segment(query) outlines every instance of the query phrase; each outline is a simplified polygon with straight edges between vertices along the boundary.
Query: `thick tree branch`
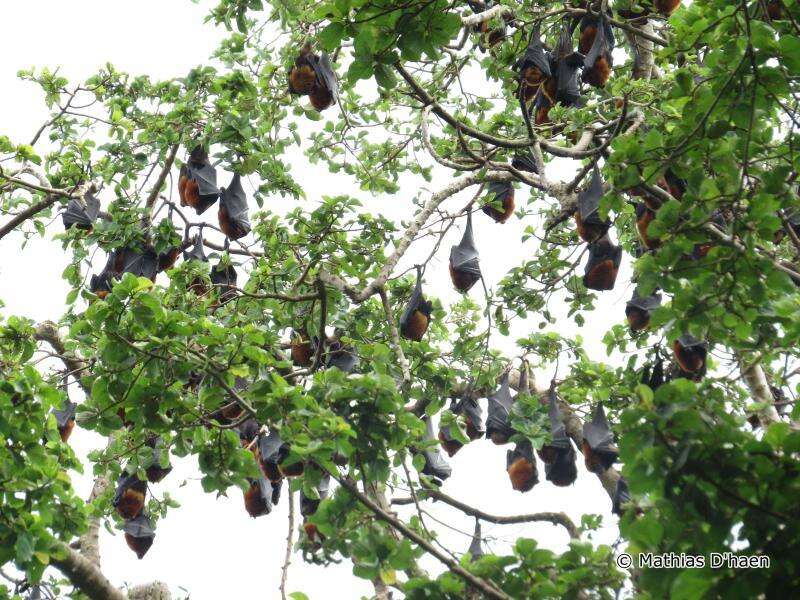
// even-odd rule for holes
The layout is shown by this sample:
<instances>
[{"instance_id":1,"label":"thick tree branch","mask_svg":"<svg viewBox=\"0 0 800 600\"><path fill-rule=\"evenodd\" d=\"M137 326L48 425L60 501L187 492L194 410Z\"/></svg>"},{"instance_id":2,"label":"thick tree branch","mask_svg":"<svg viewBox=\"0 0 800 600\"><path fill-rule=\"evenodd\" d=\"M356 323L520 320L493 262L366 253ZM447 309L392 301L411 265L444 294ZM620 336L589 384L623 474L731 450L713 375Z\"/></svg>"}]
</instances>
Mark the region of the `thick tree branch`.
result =
<instances>
[{"instance_id":1,"label":"thick tree branch","mask_svg":"<svg viewBox=\"0 0 800 600\"><path fill-rule=\"evenodd\" d=\"M741 375L751 394L753 400L758 403L763 404L764 408L760 409L757 414L761 422L766 426L781 420L774 405L774 398L770 389L763 367L760 365L758 359L748 365L745 357L740 353L737 352L737 358L739 362Z\"/></svg>"},{"instance_id":2,"label":"thick tree branch","mask_svg":"<svg viewBox=\"0 0 800 600\"><path fill-rule=\"evenodd\" d=\"M63 557L52 556L51 564L64 574L72 584L92 600L125 600L125 595L111 583L93 563L65 544L61 544L59 549Z\"/></svg>"},{"instance_id":3,"label":"thick tree branch","mask_svg":"<svg viewBox=\"0 0 800 600\"><path fill-rule=\"evenodd\" d=\"M462 16L461 19L462 24L466 27L470 27L487 21L502 15L512 15L513 13L509 8L502 5L497 5L482 12L466 16Z\"/></svg>"}]
</instances>

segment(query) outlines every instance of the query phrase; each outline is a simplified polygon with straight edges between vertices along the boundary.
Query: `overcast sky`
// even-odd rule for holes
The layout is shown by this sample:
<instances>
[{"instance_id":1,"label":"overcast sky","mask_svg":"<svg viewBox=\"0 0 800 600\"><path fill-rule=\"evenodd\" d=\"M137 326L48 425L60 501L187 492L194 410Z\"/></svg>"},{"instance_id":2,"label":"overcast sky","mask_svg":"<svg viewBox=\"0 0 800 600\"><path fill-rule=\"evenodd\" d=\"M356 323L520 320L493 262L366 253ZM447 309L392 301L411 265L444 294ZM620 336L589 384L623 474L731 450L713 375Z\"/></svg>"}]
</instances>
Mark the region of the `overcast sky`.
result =
<instances>
[{"instance_id":1,"label":"overcast sky","mask_svg":"<svg viewBox=\"0 0 800 600\"><path fill-rule=\"evenodd\" d=\"M202 22L210 3L193 4L187 0L142 0L132 3L85 0L78 2L32 0L3 3L0 24L0 132L18 143L27 142L49 115L36 86L16 79L17 70L37 66L56 67L75 84L109 61L122 71L159 78L179 77L208 57L224 34ZM140 562L127 547L121 535L104 532L101 541L104 573L117 585L145 583L157 578L168 583L176 596L204 600L236 596L277 598L288 523L285 499L272 514L253 520L244 511L241 492L236 488L220 499L201 491L194 459L176 462L176 468L163 483L151 487L157 496L167 491L182 504L158 524L156 541L148 554ZM578 482L569 489L557 488L545 481L540 463L541 483L525 495L511 490L505 470L505 449L484 440L467 445L451 462L453 473L443 491L485 511L500 515L565 510L578 524L584 512L604 514L605 522L595 540L610 544L617 539L616 520L610 513L610 501L596 478L585 471L580 460ZM35 239L20 251L18 235L0 240L0 297L5 303L4 314L57 320L63 312L67 288L60 276L68 260L51 236L61 230L60 218L49 229L45 240ZM508 269L533 254L534 242L520 243L522 226L515 218L502 227L477 214L476 237L488 286L495 286ZM372 593L370 585L352 576L350 562L327 568L306 565L296 553L290 569L288 591L304 590L312 599L353 598ZM398 219L412 214L411 199L419 190L384 199L368 196L316 167L299 162L294 171L308 183L306 205L311 209L323 193L350 193L360 197L369 209ZM521 535L535 538L545 547L563 551L568 537L562 528L541 524L501 526L483 524L491 548L503 550L503 545ZM624 304L631 292L628 269L622 269L616 289L603 295L597 309L619 323L624 317ZM428 281L447 281L446 263L449 246L461 236L455 229L426 275ZM472 532L473 520L441 507L429 507L434 514L456 529ZM77 429L70 442L81 455L102 445L100 437ZM439 527L442 542L457 552L465 551L471 540L460 532ZM599 341L606 327L581 330L593 358L604 360L604 350ZM513 339L528 334L539 321L535 318L517 324L511 338L497 340L496 346L514 354ZM84 498L91 488L91 476L73 474L76 488ZM551 167L552 178L567 178L574 167L562 164ZM461 195L446 203L453 210L463 206L469 196ZM456 297L449 289L436 291L445 302ZM561 333L575 333L571 322L561 321ZM273 210L288 206L288 200L276 198ZM423 566L433 572L440 570L435 562L425 561ZM325 112L326 118L338 118L336 109ZM400 267L414 264L413 254ZM527 201L518 189L518 204ZM542 373L539 378L545 382L552 373ZM443 187L434 180L429 188Z\"/></svg>"}]
</instances>

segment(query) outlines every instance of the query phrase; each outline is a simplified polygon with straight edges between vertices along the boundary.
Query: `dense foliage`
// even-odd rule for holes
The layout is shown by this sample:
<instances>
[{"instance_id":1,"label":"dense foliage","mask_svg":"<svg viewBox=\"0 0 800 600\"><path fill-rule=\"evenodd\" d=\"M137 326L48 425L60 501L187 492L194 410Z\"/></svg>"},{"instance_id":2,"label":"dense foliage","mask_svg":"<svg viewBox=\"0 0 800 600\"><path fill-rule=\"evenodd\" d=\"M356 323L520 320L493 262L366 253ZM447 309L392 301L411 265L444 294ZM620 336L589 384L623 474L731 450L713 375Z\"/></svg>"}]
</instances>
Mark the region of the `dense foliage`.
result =
<instances>
[{"instance_id":1,"label":"dense foliage","mask_svg":"<svg viewBox=\"0 0 800 600\"><path fill-rule=\"evenodd\" d=\"M264 474L266 432L280 433L283 473L303 470L288 486L313 502L332 475L331 495L308 513L299 545L308 561L352 560L355 575L374 582L378 597L392 586L410 598L529 598L614 597L734 598L773 597L800 587L797 369L800 344L800 208L795 151L800 63L800 10L795 0L697 0L672 12L670 1L573 3L346 0L305 1L220 0L208 19L230 33L209 62L170 82L124 73L108 65L77 86L49 69L21 73L40 87L54 115L32 141L0 137L0 234L53 236L72 257L64 276L71 289L57 327L7 315L0 322L0 554L28 578L16 591L40 581L51 562L86 595L105 598L75 575L69 546L98 517L115 519L113 485L124 471L145 481L154 463L167 468L169 456L196 456L205 491L250 490ZM436 497L442 473L433 468L437 441L427 436L425 418L435 417L459 444L471 441L462 403L492 396L509 373L514 394L508 443L545 452L557 443L548 412L557 405L569 439L582 444L581 418L604 406L619 448L619 465L592 468L621 514L620 531L629 552L767 554L770 569L617 569L613 549L581 536L592 529L589 518L560 555L520 537L508 553L453 559L436 548L422 519L398 520L389 507L392 490L410 487L415 502ZM536 252L506 274L494 290L478 284L456 302L442 302L439 285L423 275L433 256L447 257L446 233L472 219L521 219ZM661 293L661 304L646 310L650 323L631 332L622 317L593 319L597 290L590 268L618 243L631 263L639 297ZM218 186L231 191L234 172L253 184L250 234L223 243L215 207L194 219L185 184L208 164L215 166ZM569 79L581 99L551 90L591 28L606 23L616 39L611 77L600 86ZM109 438L84 467L61 438L54 414L69 397L78 402L76 424ZM558 322L568 316L578 327L607 323L608 364L595 363ZM414 264L420 264L422 292L432 303L422 336L408 335L404 312L415 287ZM301 205L309 163L318 178L346 179L359 194L323 196ZM52 216L96 196L102 203L91 225L56 231ZM577 232L573 217L596 184L601 185L595 222L611 239ZM69 472L88 467L105 483L87 506L73 495ZM553 68L537 82L519 62L540 36ZM528 367L557 376L551 391L523 383ZM44 369L35 356L48 344L67 370ZM380 195L408 205L401 220L387 217ZM518 337L516 354L501 353L492 339L497 335ZM151 501L144 510L154 522L169 515L170 504ZM416 562L427 553L441 560L441 572L424 572ZM319 71L329 54L339 93ZM555 180L552 166L570 160L569 180ZM144 255L161 264L156 270L130 264ZM307 92L300 92L302 67L313 68ZM209 151L210 164L189 156L197 146ZM219 275L233 266L238 284ZM90 277L108 273L108 288ZM620 494L620 472L632 496ZM518 244L497 232L497 244Z\"/></svg>"}]
</instances>

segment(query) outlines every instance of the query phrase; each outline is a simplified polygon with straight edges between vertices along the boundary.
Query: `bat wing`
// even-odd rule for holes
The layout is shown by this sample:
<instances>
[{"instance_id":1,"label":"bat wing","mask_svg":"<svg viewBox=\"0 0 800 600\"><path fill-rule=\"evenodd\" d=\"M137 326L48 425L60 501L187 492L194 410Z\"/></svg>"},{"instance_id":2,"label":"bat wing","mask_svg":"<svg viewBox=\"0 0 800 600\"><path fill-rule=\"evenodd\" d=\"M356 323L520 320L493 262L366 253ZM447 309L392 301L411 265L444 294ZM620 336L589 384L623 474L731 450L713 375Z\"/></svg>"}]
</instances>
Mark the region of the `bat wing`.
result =
<instances>
[{"instance_id":1,"label":"bat wing","mask_svg":"<svg viewBox=\"0 0 800 600\"><path fill-rule=\"evenodd\" d=\"M358 365L358 358L355 353L351 349L344 346L339 342L335 342L331 347L328 354L327 366L336 368L350 374Z\"/></svg>"},{"instance_id":2,"label":"bat wing","mask_svg":"<svg viewBox=\"0 0 800 600\"><path fill-rule=\"evenodd\" d=\"M450 262L454 270L471 272L480 275L479 258L479 254L475 245L473 234L471 212L468 212L467 225L462 238L459 244L451 248Z\"/></svg>"},{"instance_id":3,"label":"bat wing","mask_svg":"<svg viewBox=\"0 0 800 600\"><path fill-rule=\"evenodd\" d=\"M535 460L533 454L533 448L530 442L526 440L522 441L517 443L513 451L509 450L507 453L507 468L509 468L514 462L520 458L522 458L535 465Z\"/></svg>"},{"instance_id":4,"label":"bat wing","mask_svg":"<svg viewBox=\"0 0 800 600\"><path fill-rule=\"evenodd\" d=\"M420 274L418 270L415 287L401 317L399 322L401 330L405 329L414 312L418 310L423 299Z\"/></svg>"},{"instance_id":5,"label":"bat wing","mask_svg":"<svg viewBox=\"0 0 800 600\"><path fill-rule=\"evenodd\" d=\"M685 349L694 348L707 349L708 343L705 341L697 338L689 334L685 334L678 337L678 341Z\"/></svg>"},{"instance_id":6,"label":"bat wing","mask_svg":"<svg viewBox=\"0 0 800 600\"><path fill-rule=\"evenodd\" d=\"M212 268L210 274L211 282L216 285L227 286L235 286L237 281L237 274L235 269L231 264L225 265L219 263Z\"/></svg>"},{"instance_id":7,"label":"bat wing","mask_svg":"<svg viewBox=\"0 0 800 600\"><path fill-rule=\"evenodd\" d=\"M150 279L154 279L158 271L158 257L153 249L149 248L141 252L125 252L125 258L126 260L123 269L123 273L131 273L139 277L145 277Z\"/></svg>"},{"instance_id":8,"label":"bat wing","mask_svg":"<svg viewBox=\"0 0 800 600\"><path fill-rule=\"evenodd\" d=\"M578 197L578 206L581 218L586 223L590 218L597 216L600 201L603 195L603 183L597 166L595 165L592 172L592 176L590 182L586 189L581 192Z\"/></svg>"},{"instance_id":9,"label":"bat wing","mask_svg":"<svg viewBox=\"0 0 800 600\"><path fill-rule=\"evenodd\" d=\"M485 433L483 422L483 415L481 407L476 400L469 398L464 398L459 403L458 408L458 412L465 415L469 420L477 431L481 434Z\"/></svg>"},{"instance_id":10,"label":"bat wing","mask_svg":"<svg viewBox=\"0 0 800 600\"><path fill-rule=\"evenodd\" d=\"M208 259L204 251L202 233L200 233L196 236L193 248L189 251L184 251L184 260L196 260L202 262L207 262Z\"/></svg>"},{"instance_id":11,"label":"bat wing","mask_svg":"<svg viewBox=\"0 0 800 600\"><path fill-rule=\"evenodd\" d=\"M281 495L281 491L283 486L283 480L280 480L276 482L270 482L271 490L271 503L274 505L278 504Z\"/></svg>"},{"instance_id":12,"label":"bat wing","mask_svg":"<svg viewBox=\"0 0 800 600\"><path fill-rule=\"evenodd\" d=\"M593 43L591 47L586 55L582 66L587 69L591 69L599 57L604 56L610 62L611 53L610 51L614 43L613 32L611 36L611 46L609 49L608 39L607 35L609 26L607 22L601 16L601 21L596 28L596 32Z\"/></svg>"},{"instance_id":13,"label":"bat wing","mask_svg":"<svg viewBox=\"0 0 800 600\"><path fill-rule=\"evenodd\" d=\"M622 514L622 505L631 501L631 498L627 482L622 476L617 481L615 492L612 504L612 512L619 516Z\"/></svg>"},{"instance_id":14,"label":"bat wing","mask_svg":"<svg viewBox=\"0 0 800 600\"><path fill-rule=\"evenodd\" d=\"M335 103L338 99L338 82L329 57L327 53L322 52L315 64L314 69L318 79L330 92Z\"/></svg>"},{"instance_id":15,"label":"bat wing","mask_svg":"<svg viewBox=\"0 0 800 600\"><path fill-rule=\"evenodd\" d=\"M536 66L540 70L542 74L548 77L552 75L550 66L550 62L545 52L540 36L540 30L538 24L532 31L530 40L522 59L518 61L519 71L521 72L529 66Z\"/></svg>"},{"instance_id":16,"label":"bat wing","mask_svg":"<svg viewBox=\"0 0 800 600\"><path fill-rule=\"evenodd\" d=\"M256 481L259 488L259 492L264 502L265 510L262 514L268 514L271 512L273 505L272 501L273 495L273 487L270 481L269 481L263 476Z\"/></svg>"},{"instance_id":17,"label":"bat wing","mask_svg":"<svg viewBox=\"0 0 800 600\"><path fill-rule=\"evenodd\" d=\"M615 452L613 440L613 435L605 415L602 405L598 404L596 408L591 422L584 423L583 432L583 437L593 450L610 450L613 448Z\"/></svg>"},{"instance_id":18,"label":"bat wing","mask_svg":"<svg viewBox=\"0 0 800 600\"><path fill-rule=\"evenodd\" d=\"M560 102L567 106L572 106L577 104L580 98L580 93L578 77L578 71L583 65L583 55L577 52L573 52L567 56L559 59L557 70L557 97Z\"/></svg>"},{"instance_id":19,"label":"bat wing","mask_svg":"<svg viewBox=\"0 0 800 600\"><path fill-rule=\"evenodd\" d=\"M471 544L468 549L468 552L472 559L472 560L476 560L484 556L484 552L482 548L482 536L480 520L476 518L476 522Z\"/></svg>"},{"instance_id":20,"label":"bat wing","mask_svg":"<svg viewBox=\"0 0 800 600\"><path fill-rule=\"evenodd\" d=\"M84 202L77 198L71 198L62 216L62 220L66 230L73 226L77 226L81 228L89 228L95 219L89 215L89 207Z\"/></svg>"},{"instance_id":21,"label":"bat wing","mask_svg":"<svg viewBox=\"0 0 800 600\"><path fill-rule=\"evenodd\" d=\"M549 389L549 415L551 427L551 440L550 445L560 449L564 449L571 448L569 437L567 435L563 417L558 404L558 399L554 388Z\"/></svg>"},{"instance_id":22,"label":"bat wing","mask_svg":"<svg viewBox=\"0 0 800 600\"><path fill-rule=\"evenodd\" d=\"M134 538L155 538L155 529L149 517L143 514L141 514L135 518L127 520L124 526L124 532Z\"/></svg>"},{"instance_id":23,"label":"bat wing","mask_svg":"<svg viewBox=\"0 0 800 600\"><path fill-rule=\"evenodd\" d=\"M486 424L487 430L510 431L509 419L511 407L514 401L510 393L508 382L508 373L505 373L501 381L501 384L497 391L487 399L488 414Z\"/></svg>"},{"instance_id":24,"label":"bat wing","mask_svg":"<svg viewBox=\"0 0 800 600\"><path fill-rule=\"evenodd\" d=\"M638 287L634 289L633 295L630 301L628 301L627 306L649 312L661 306L662 298L660 293L656 292L648 296L640 296L638 292Z\"/></svg>"},{"instance_id":25,"label":"bat wing","mask_svg":"<svg viewBox=\"0 0 800 600\"><path fill-rule=\"evenodd\" d=\"M425 460L425 465L422 472L430 476L435 477L441 480L447 479L451 475L452 471L451 467L443 457L437 446L433 446L432 448L426 449L423 453ZM432 421L428 417L426 420L426 439L432 441L436 439L434 435Z\"/></svg>"},{"instance_id":26,"label":"bat wing","mask_svg":"<svg viewBox=\"0 0 800 600\"><path fill-rule=\"evenodd\" d=\"M248 216L248 205L246 196L240 180L240 176L237 172L234 176L228 188L223 189L221 193L221 204L227 211L229 220L235 224L241 234L236 239L245 235L251 231L251 225Z\"/></svg>"},{"instance_id":27,"label":"bat wing","mask_svg":"<svg viewBox=\"0 0 800 600\"><path fill-rule=\"evenodd\" d=\"M277 464L283 457L283 450L286 445L280 437L276 429L272 429L267 436L262 435L259 439L258 444L259 452L263 461Z\"/></svg>"},{"instance_id":28,"label":"bat wing","mask_svg":"<svg viewBox=\"0 0 800 600\"><path fill-rule=\"evenodd\" d=\"M75 419L77 404L66 399L64 402L61 409L53 410L53 414L59 427L65 427L69 421Z\"/></svg>"},{"instance_id":29,"label":"bat wing","mask_svg":"<svg viewBox=\"0 0 800 600\"><path fill-rule=\"evenodd\" d=\"M513 187L510 181L494 181L489 183L487 187L487 191L488 195L492 196L492 200L500 199L504 197Z\"/></svg>"}]
</instances>

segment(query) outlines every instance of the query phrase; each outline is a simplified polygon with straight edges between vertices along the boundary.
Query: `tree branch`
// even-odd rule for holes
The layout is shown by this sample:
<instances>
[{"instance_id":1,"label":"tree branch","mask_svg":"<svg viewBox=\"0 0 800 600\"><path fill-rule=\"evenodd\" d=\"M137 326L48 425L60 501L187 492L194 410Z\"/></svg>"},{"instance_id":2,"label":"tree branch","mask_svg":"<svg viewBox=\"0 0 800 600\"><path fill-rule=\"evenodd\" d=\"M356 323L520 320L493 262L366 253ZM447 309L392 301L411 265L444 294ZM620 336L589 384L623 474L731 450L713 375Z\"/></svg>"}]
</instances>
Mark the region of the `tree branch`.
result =
<instances>
[{"instance_id":1,"label":"tree branch","mask_svg":"<svg viewBox=\"0 0 800 600\"><path fill-rule=\"evenodd\" d=\"M391 306L386 292L384 288L380 288L379 291L390 332L392 341L403 375L404 384L409 385L411 382L411 375L408 362L403 351L399 334L392 312Z\"/></svg>"},{"instance_id":2,"label":"tree branch","mask_svg":"<svg viewBox=\"0 0 800 600\"><path fill-rule=\"evenodd\" d=\"M363 302L374 294L385 285L393 270L418 233L439 205L453 195L473 185L486 181L509 181L513 179L512 174L507 172L488 172L484 174L472 173L455 180L438 192L434 193L399 240L398 240L394 251L379 272L378 276L361 289L355 288L337 276L321 270L318 276L323 282L344 292L354 303L359 304Z\"/></svg>"},{"instance_id":3,"label":"tree branch","mask_svg":"<svg viewBox=\"0 0 800 600\"><path fill-rule=\"evenodd\" d=\"M496 137L462 123L442 107L404 68L400 63L395 63L394 67L409 85L420 100L451 126L469 136L496 146L508 148L523 148L530 147L539 142L542 150L547 152L554 156L573 158L585 158L593 156L598 153L597 149L586 150L594 137L594 132L590 130L585 131L576 145L570 148L559 146L545 141L527 138L513 139Z\"/></svg>"},{"instance_id":4,"label":"tree branch","mask_svg":"<svg viewBox=\"0 0 800 600\"><path fill-rule=\"evenodd\" d=\"M288 519L289 522L284 562L282 567L280 584L279 588L282 600L286 600L286 585L290 563L293 542L294 522L295 517L294 510L295 506L294 499L294 493L290 488L288 495L289 510Z\"/></svg>"},{"instance_id":5,"label":"tree branch","mask_svg":"<svg viewBox=\"0 0 800 600\"><path fill-rule=\"evenodd\" d=\"M148 218L151 210L159 196L159 192L165 181L173 165L180 146L179 144L173 144L170 148L168 155L155 183L148 196L145 205L147 210Z\"/></svg>"},{"instance_id":6,"label":"tree branch","mask_svg":"<svg viewBox=\"0 0 800 600\"><path fill-rule=\"evenodd\" d=\"M83 360L68 355L61 339L56 325L51 321L44 321L36 326L34 336L35 340L47 342L50 345L67 368L70 373L79 373L85 368L87 363ZM75 375L75 379L85 394L89 395L91 391L89 387L80 376Z\"/></svg>"},{"instance_id":7,"label":"tree branch","mask_svg":"<svg viewBox=\"0 0 800 600\"><path fill-rule=\"evenodd\" d=\"M93 563L63 543L58 546L63 557L51 556L51 564L64 574L72 584L92 600L125 600L125 595L111 583Z\"/></svg>"},{"instance_id":8,"label":"tree branch","mask_svg":"<svg viewBox=\"0 0 800 600\"><path fill-rule=\"evenodd\" d=\"M512 15L513 13L509 8L502 5L497 5L483 12L461 17L462 26L469 27L474 26L489 20L497 16L506 15Z\"/></svg>"},{"instance_id":9,"label":"tree branch","mask_svg":"<svg viewBox=\"0 0 800 600\"><path fill-rule=\"evenodd\" d=\"M457 509L466 514L494 524L517 524L531 522L549 522L555 525L560 525L564 527L571 539L579 539L578 529L571 519L563 512L542 512L527 514L507 516L498 516L490 514L468 505L433 488L425 488L423 495L443 502ZM397 498L392 500L392 504L399 505L411 504L414 498Z\"/></svg>"},{"instance_id":10,"label":"tree branch","mask_svg":"<svg viewBox=\"0 0 800 600\"><path fill-rule=\"evenodd\" d=\"M0 227L0 240L22 223L56 203L59 198L81 198L83 195L83 190L79 188L78 192L71 192L46 186L34 184L17 178L4 175L0 172L0 177L20 187L23 187L33 191L43 192L47 194L43 200L33 204L10 219L7 223Z\"/></svg>"},{"instance_id":11,"label":"tree branch","mask_svg":"<svg viewBox=\"0 0 800 600\"><path fill-rule=\"evenodd\" d=\"M502 600L511 600L511 597L488 581L476 576L463 568L459 563L443 553L430 543L394 516L380 507L371 499L359 490L352 478L340 476L337 472L328 471L335 479L352 494L380 520L385 522L405 537L414 542L450 569L450 571L464 580L472 587L487 597Z\"/></svg>"}]
</instances>

